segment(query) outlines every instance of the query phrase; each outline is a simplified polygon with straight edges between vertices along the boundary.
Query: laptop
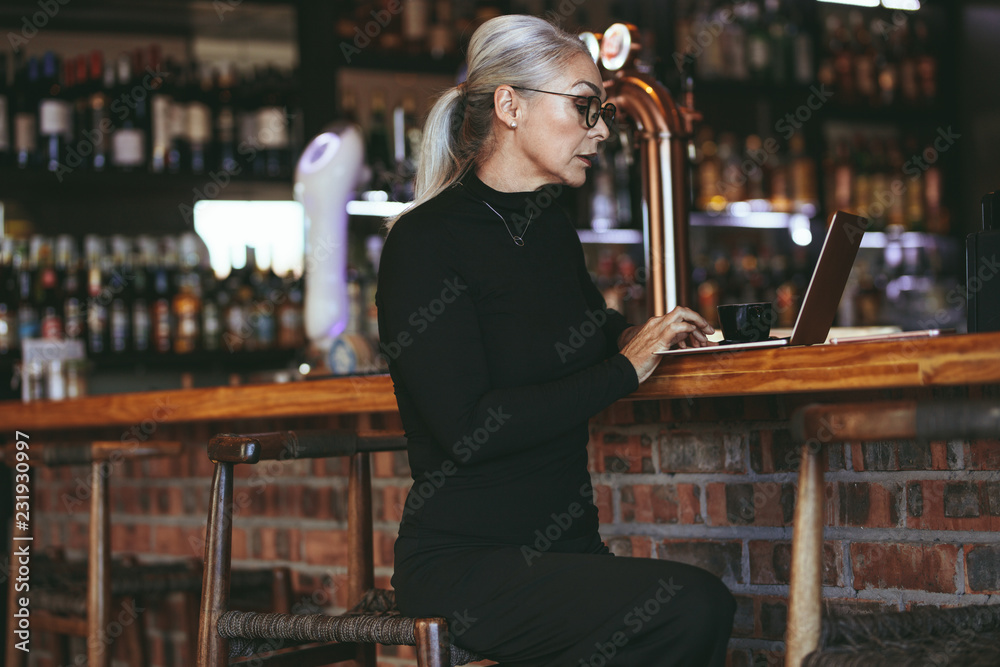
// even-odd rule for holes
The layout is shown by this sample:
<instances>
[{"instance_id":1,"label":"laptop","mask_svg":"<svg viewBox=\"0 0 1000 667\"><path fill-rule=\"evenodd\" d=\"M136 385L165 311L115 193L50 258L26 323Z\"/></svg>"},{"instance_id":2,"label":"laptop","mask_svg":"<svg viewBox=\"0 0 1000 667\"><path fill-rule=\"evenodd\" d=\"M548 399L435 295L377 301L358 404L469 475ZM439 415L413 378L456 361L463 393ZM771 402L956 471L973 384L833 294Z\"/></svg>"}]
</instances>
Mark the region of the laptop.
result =
<instances>
[{"instance_id":1,"label":"laptop","mask_svg":"<svg viewBox=\"0 0 1000 667\"><path fill-rule=\"evenodd\" d=\"M861 244L862 237L869 224L867 219L838 210L834 215L826 235L817 263L806 292L790 338L772 339L747 343L738 343L694 348L672 349L658 354L669 355L716 353L748 349L811 345L824 343L832 325L849 276Z\"/></svg>"}]
</instances>

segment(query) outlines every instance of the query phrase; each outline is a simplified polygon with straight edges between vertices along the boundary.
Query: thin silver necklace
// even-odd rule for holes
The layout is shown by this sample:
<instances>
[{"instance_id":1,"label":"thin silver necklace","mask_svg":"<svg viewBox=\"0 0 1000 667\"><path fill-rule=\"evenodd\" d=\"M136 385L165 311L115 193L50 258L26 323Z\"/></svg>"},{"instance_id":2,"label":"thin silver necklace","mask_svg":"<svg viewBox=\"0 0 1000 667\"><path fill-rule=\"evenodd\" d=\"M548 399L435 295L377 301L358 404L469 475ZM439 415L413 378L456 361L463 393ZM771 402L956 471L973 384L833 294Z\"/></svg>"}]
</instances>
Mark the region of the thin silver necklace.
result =
<instances>
[{"instance_id":1,"label":"thin silver necklace","mask_svg":"<svg viewBox=\"0 0 1000 667\"><path fill-rule=\"evenodd\" d=\"M529 213L529 217L524 229L520 235L514 235L511 231L509 226L505 219L496 209L483 199L479 200L484 204L500 218L504 224L508 232L516 245L523 247L524 245L523 235L526 233L527 229L531 222L533 217L533 211ZM464 188L464 183L459 182Z\"/></svg>"}]
</instances>

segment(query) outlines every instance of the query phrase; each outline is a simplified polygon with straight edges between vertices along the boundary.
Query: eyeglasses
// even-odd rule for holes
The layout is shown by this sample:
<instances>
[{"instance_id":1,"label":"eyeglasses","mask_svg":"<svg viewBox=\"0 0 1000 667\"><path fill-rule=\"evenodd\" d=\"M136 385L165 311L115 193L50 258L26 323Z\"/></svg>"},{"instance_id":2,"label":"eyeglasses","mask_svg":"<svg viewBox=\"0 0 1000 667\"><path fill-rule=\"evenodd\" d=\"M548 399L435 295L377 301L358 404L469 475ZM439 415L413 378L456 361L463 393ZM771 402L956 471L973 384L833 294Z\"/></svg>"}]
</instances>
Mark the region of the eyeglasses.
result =
<instances>
[{"instance_id":1,"label":"eyeglasses","mask_svg":"<svg viewBox=\"0 0 1000 667\"><path fill-rule=\"evenodd\" d=\"M579 101L587 100L587 105L577 104L577 110L584 118L587 128L592 128L596 126L599 117L602 117L609 128L612 126L616 113L616 106L610 103L602 105L599 96L585 96L554 92L518 86L510 86L517 89L556 95L573 98Z\"/></svg>"}]
</instances>

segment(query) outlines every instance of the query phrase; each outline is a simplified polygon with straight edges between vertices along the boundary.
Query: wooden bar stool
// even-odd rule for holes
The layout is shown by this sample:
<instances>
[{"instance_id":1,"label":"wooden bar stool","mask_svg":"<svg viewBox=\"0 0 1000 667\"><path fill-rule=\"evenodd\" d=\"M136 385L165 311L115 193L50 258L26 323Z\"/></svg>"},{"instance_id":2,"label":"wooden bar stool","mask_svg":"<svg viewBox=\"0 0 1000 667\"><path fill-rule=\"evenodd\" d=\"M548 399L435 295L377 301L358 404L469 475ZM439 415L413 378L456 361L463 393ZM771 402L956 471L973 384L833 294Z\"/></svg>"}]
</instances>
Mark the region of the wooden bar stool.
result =
<instances>
[{"instance_id":1,"label":"wooden bar stool","mask_svg":"<svg viewBox=\"0 0 1000 667\"><path fill-rule=\"evenodd\" d=\"M55 589L44 587L45 569L31 566L32 584L29 592L17 591L14 585L8 585L8 610L6 660L7 667L24 667L28 653L16 648L18 621L13 612L20 607L18 600L24 596L30 600L30 630L51 632L58 635L82 636L86 638L88 663L91 667L110 667L112 654L111 647L106 642L113 619L108 476L114 461L180 455L182 443L155 441L125 445L120 442L111 441L72 445L32 444L24 451L30 465L60 466L91 465L88 552L85 586L76 587L66 584L73 577L69 570L60 576ZM12 582L16 579L18 564L26 548L29 554L35 553L30 512L27 521L19 522L17 512L28 506L26 500L15 502L15 520L12 532L10 569ZM141 614L122 624L122 635L128 643L130 654L145 663L144 624ZM2 450L5 464L13 468L19 463L17 443L6 445ZM57 664L66 664L67 656L63 655L64 640L54 643ZM15 482L15 499L21 495ZM40 575L37 583L33 580L36 574Z\"/></svg>"},{"instance_id":2,"label":"wooden bar stool","mask_svg":"<svg viewBox=\"0 0 1000 667\"><path fill-rule=\"evenodd\" d=\"M941 440L954 438L973 439L1000 439L1000 401L906 401L811 405L796 410L792 417L792 435L802 447L794 521L785 667L820 667L861 664L959 666L1000 665L1000 605L985 605L946 609L924 608L912 611L881 614L832 615L822 618L822 568L824 500L822 467L819 456L823 444L834 442L906 439Z\"/></svg>"},{"instance_id":3,"label":"wooden bar stool","mask_svg":"<svg viewBox=\"0 0 1000 667\"><path fill-rule=\"evenodd\" d=\"M216 463L207 530L198 651L198 667L222 667L229 664L229 657L246 656L296 646L295 652L283 651L253 658L256 665L294 665L300 667L346 662L362 667L374 667L376 644L416 646L419 667L447 667L475 661L481 658L449 644L445 618L409 618L399 615L392 591L374 588L370 459L370 452L404 450L407 441L399 435L337 431L291 431L242 435L225 434L214 437L209 443L208 456ZM235 464L253 464L268 460L289 460L350 456L348 498L348 601L353 607L346 614L335 616L320 614L264 614L231 610L229 597L233 502L233 477Z\"/></svg>"}]
</instances>

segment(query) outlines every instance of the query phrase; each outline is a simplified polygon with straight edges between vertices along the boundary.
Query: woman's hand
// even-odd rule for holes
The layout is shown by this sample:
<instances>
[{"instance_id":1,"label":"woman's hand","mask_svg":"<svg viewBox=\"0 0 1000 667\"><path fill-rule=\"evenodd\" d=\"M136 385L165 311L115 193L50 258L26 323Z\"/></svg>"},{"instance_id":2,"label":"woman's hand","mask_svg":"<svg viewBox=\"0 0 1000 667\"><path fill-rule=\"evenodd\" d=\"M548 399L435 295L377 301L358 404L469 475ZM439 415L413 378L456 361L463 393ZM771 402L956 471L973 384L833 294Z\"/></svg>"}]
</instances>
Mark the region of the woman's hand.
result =
<instances>
[{"instance_id":1,"label":"woman's hand","mask_svg":"<svg viewBox=\"0 0 1000 667\"><path fill-rule=\"evenodd\" d=\"M640 383L646 380L658 365L662 357L656 353L668 350L675 344L681 347L702 347L710 344L707 337L715 331L702 316L690 309L678 306L665 315L651 318L641 327L633 327L622 334L619 340L628 342L620 351L634 366Z\"/></svg>"}]
</instances>

